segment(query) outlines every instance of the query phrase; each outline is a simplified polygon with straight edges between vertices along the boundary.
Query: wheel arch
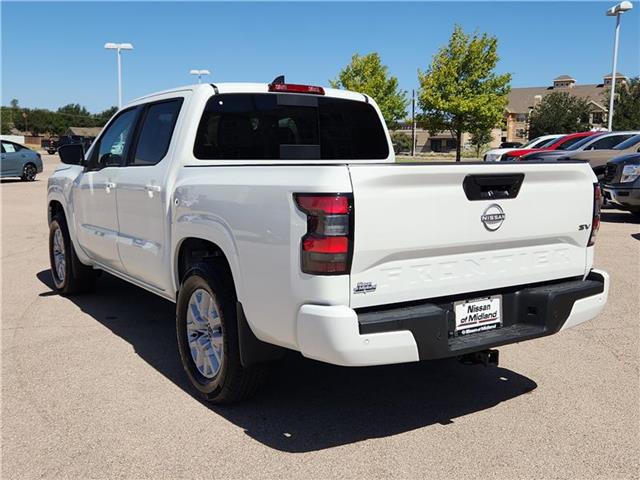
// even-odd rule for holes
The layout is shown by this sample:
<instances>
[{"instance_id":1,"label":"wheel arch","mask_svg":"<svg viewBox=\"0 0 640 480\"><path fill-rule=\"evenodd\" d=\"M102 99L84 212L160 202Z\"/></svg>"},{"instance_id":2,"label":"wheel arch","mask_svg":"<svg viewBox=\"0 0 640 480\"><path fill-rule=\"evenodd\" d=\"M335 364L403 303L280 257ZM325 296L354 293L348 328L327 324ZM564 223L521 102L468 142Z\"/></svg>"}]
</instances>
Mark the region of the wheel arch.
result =
<instances>
[{"instance_id":1,"label":"wheel arch","mask_svg":"<svg viewBox=\"0 0 640 480\"><path fill-rule=\"evenodd\" d=\"M60 200L53 198L54 199L49 199L47 209L47 219L49 224L54 216L59 213L62 213L67 221L68 224L68 219L62 202Z\"/></svg>"},{"instance_id":2,"label":"wheel arch","mask_svg":"<svg viewBox=\"0 0 640 480\"><path fill-rule=\"evenodd\" d=\"M220 246L211 240L193 236L183 238L179 243L174 260L174 265L176 276L177 291L185 275L188 271L190 264L203 261L212 263L214 269L229 277L237 299L236 310L240 359L242 364L245 368L261 363L273 361L283 357L286 350L278 346L260 340L255 334L244 313L240 296L239 269L236 256L228 256Z\"/></svg>"},{"instance_id":3,"label":"wheel arch","mask_svg":"<svg viewBox=\"0 0 640 480\"><path fill-rule=\"evenodd\" d=\"M230 249L225 243L213 238L200 235L186 236L178 241L174 252L172 264L174 281L177 293L190 264L200 261L210 262L225 275L229 277L232 283L237 298L241 299L242 286L240 270L237 256L234 249Z\"/></svg>"}]
</instances>

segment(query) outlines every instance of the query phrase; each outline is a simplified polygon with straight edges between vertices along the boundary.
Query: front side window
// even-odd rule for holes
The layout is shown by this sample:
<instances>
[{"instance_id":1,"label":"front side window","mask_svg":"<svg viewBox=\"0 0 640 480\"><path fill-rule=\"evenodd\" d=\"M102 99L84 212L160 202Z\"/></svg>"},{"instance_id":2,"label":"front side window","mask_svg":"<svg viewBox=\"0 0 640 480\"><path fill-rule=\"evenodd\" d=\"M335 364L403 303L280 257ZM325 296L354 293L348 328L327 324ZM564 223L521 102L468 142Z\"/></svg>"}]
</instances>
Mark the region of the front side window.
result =
<instances>
[{"instance_id":1,"label":"front side window","mask_svg":"<svg viewBox=\"0 0 640 480\"><path fill-rule=\"evenodd\" d=\"M386 136L378 114L372 106L364 102L306 95L286 94L225 94L212 97L207 104L200 123L194 147L194 157L202 159L251 160L277 160L284 159L297 160L330 159L350 160L361 159L383 159L388 157L389 151Z\"/></svg>"},{"instance_id":2,"label":"front side window","mask_svg":"<svg viewBox=\"0 0 640 480\"><path fill-rule=\"evenodd\" d=\"M130 164L133 165L154 165L161 161L167 153L182 102L182 98L169 101L153 104L149 106L144 117L137 144L135 154Z\"/></svg>"},{"instance_id":3,"label":"front side window","mask_svg":"<svg viewBox=\"0 0 640 480\"><path fill-rule=\"evenodd\" d=\"M100 139L98 147L97 166L101 167L118 166L122 165L123 160L130 142L137 115L137 108L126 111L119 115L109 126Z\"/></svg>"},{"instance_id":4,"label":"front side window","mask_svg":"<svg viewBox=\"0 0 640 480\"><path fill-rule=\"evenodd\" d=\"M611 149L620 143L627 139L631 137L631 135L613 135L601 139L594 142L588 149L595 150L607 149Z\"/></svg>"},{"instance_id":5,"label":"front side window","mask_svg":"<svg viewBox=\"0 0 640 480\"><path fill-rule=\"evenodd\" d=\"M549 139L542 141L538 144L537 143L536 148L542 148L547 147L553 144L557 139L555 138L551 139Z\"/></svg>"}]
</instances>

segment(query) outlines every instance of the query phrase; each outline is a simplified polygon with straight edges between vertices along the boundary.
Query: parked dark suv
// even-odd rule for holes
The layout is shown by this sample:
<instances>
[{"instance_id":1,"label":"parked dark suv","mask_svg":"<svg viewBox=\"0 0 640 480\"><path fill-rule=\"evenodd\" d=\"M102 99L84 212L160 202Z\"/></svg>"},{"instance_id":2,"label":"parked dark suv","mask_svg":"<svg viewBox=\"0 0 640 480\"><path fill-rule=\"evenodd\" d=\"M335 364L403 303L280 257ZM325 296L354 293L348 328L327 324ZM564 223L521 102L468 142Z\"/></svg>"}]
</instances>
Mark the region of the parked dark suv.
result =
<instances>
[{"instance_id":1,"label":"parked dark suv","mask_svg":"<svg viewBox=\"0 0 640 480\"><path fill-rule=\"evenodd\" d=\"M632 212L636 215L640 215L640 153L631 153L633 154L624 155L617 157L607 163L603 180L602 180L605 199L615 207Z\"/></svg>"}]
</instances>

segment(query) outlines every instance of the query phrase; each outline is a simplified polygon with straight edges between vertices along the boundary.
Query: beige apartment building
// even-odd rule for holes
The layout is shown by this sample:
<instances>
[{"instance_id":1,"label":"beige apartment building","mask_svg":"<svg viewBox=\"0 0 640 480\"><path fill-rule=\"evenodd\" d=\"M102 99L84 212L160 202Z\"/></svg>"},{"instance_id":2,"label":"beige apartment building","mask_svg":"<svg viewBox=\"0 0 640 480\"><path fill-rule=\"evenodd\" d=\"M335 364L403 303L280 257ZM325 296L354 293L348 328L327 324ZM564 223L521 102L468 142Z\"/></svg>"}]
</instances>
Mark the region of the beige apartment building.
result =
<instances>
[{"instance_id":1,"label":"beige apartment building","mask_svg":"<svg viewBox=\"0 0 640 480\"><path fill-rule=\"evenodd\" d=\"M607 126L607 107L605 93L610 87L612 80L612 73L603 77L602 83L596 84L578 84L575 78L569 75L562 75L555 78L550 86L535 87L513 88L509 95L505 115L505 128L501 133L501 141L514 142L525 142L528 138L528 120L530 112L545 95L555 92L567 92L588 101L589 109L589 123L595 128L602 128ZM618 84L627 82L629 78L618 72L615 77Z\"/></svg>"},{"instance_id":2,"label":"beige apartment building","mask_svg":"<svg viewBox=\"0 0 640 480\"><path fill-rule=\"evenodd\" d=\"M553 92L567 92L578 97L586 99L589 105L589 123L595 128L605 128L607 123L607 109L605 93L611 85L613 76L609 74L603 77L602 83L594 84L578 84L575 78L569 75L561 75L553 79L550 85L537 87L530 87L512 88L508 98L503 128L493 129L493 140L488 147L495 148L503 142L518 142L525 143L528 139L528 121L530 113L538 102L546 95ZM448 132L441 132L436 135L431 135L426 130L418 129L416 133L416 153L433 152L447 152L455 150L456 142L454 137ZM411 124L402 124L399 129L404 133L411 135ZM628 78L620 73L616 73L616 82L621 83L627 82ZM463 136L463 148L470 143L470 135L466 133Z\"/></svg>"}]
</instances>

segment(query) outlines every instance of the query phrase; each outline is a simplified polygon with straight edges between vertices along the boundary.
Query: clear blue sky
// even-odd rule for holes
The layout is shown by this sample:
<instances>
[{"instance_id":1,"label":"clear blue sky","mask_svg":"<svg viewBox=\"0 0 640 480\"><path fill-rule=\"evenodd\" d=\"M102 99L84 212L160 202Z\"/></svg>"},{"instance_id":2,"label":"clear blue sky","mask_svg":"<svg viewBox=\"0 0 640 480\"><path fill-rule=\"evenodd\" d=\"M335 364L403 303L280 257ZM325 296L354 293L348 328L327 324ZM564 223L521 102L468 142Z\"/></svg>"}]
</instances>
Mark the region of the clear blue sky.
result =
<instances>
[{"instance_id":1,"label":"clear blue sky","mask_svg":"<svg viewBox=\"0 0 640 480\"><path fill-rule=\"evenodd\" d=\"M605 9L617 0L606 2L541 3L543 2L310 3L2 3L2 104L6 106L11 98L18 98L23 107L55 108L76 101L95 113L116 103L115 52L102 49L106 41L134 43L135 51L123 53L124 101L161 89L194 82L188 73L191 68L206 68L212 71L211 81L268 81L283 72L291 82L325 85L355 53L379 52L391 73L399 77L401 87L409 91L417 86L416 68L426 69L435 51L446 42L456 22L469 31L477 30L498 36L500 60L498 70L513 73L513 86L548 85L556 75L571 74L580 83L598 83L611 68L614 19L604 15ZM640 75L640 2L635 1L635 9L623 16L619 71L631 76Z\"/></svg>"}]
</instances>

